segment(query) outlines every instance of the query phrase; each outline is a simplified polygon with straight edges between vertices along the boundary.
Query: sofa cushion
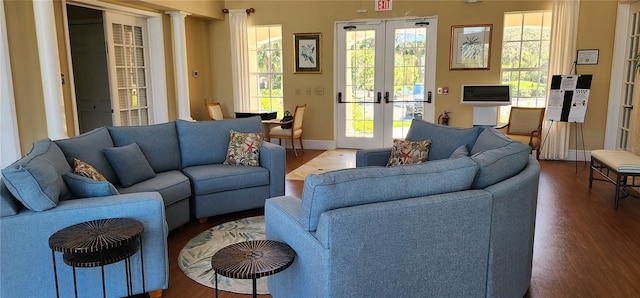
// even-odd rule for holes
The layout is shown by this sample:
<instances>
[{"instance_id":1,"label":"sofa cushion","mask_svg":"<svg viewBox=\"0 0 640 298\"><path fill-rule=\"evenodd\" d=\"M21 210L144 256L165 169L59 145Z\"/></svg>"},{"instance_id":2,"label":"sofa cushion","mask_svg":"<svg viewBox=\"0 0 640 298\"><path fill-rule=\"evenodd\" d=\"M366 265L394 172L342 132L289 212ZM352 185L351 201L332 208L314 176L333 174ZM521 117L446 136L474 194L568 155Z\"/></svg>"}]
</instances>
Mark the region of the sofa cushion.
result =
<instances>
[{"instance_id":1,"label":"sofa cushion","mask_svg":"<svg viewBox=\"0 0 640 298\"><path fill-rule=\"evenodd\" d=\"M422 163L426 161L428 157L431 140L416 141L416 142L404 140L394 139L393 144L391 151L391 155L388 162L387 162L386 166L400 165L417 164Z\"/></svg>"},{"instance_id":2,"label":"sofa cushion","mask_svg":"<svg viewBox=\"0 0 640 298\"><path fill-rule=\"evenodd\" d=\"M212 164L213 165L194 166L183 169L183 172L190 178L194 195L202 195L225 191L258 186L269 185L269 172L266 168L260 167L240 167L232 165Z\"/></svg>"},{"instance_id":3,"label":"sofa cushion","mask_svg":"<svg viewBox=\"0 0 640 298\"><path fill-rule=\"evenodd\" d=\"M165 207L189 197L191 194L191 188L189 180L181 171L168 171L166 172L157 173L155 177L135 184L129 187L118 187L118 191L123 194L127 193L148 192L159 192L163 199Z\"/></svg>"},{"instance_id":4,"label":"sofa cushion","mask_svg":"<svg viewBox=\"0 0 640 298\"><path fill-rule=\"evenodd\" d=\"M479 171L477 176L473 183L472 188L477 189L482 189L511 177L518 173L527 165L531 148L527 145L507 138L501 133L494 129L485 129L478 138L477 144L471 152L477 152L471 156L471 159L479 165Z\"/></svg>"},{"instance_id":5,"label":"sofa cushion","mask_svg":"<svg viewBox=\"0 0 640 298\"><path fill-rule=\"evenodd\" d=\"M311 174L305 178L302 197L301 222L304 229L308 231L315 231L321 214L326 211L346 207L409 198L459 191L470 189L479 166L468 157L455 158L399 167L367 167L347 169L328 172L319 175Z\"/></svg>"},{"instance_id":6,"label":"sofa cushion","mask_svg":"<svg viewBox=\"0 0 640 298\"><path fill-rule=\"evenodd\" d=\"M11 193L27 208L34 211L44 211L56 207L59 201L61 189L66 187L61 177L56 171L54 167L49 160L43 159L36 159L25 165L21 165L16 168L7 168L2 171L8 187Z\"/></svg>"},{"instance_id":7,"label":"sofa cushion","mask_svg":"<svg viewBox=\"0 0 640 298\"><path fill-rule=\"evenodd\" d=\"M103 152L103 148L109 148L114 146L107 127L102 127L68 139L56 140L55 142L63 151L70 166L74 165L73 158L79 159L91 165L109 181L117 185L119 181L115 172Z\"/></svg>"},{"instance_id":8,"label":"sofa cushion","mask_svg":"<svg viewBox=\"0 0 640 298\"><path fill-rule=\"evenodd\" d=\"M481 130L481 127L467 128L463 128L453 127L435 124L421 120L413 119L405 139L412 141L416 141L429 139L432 141L428 158L430 160L446 159L450 157L453 152L462 145L467 145L470 149L475 142Z\"/></svg>"},{"instance_id":9,"label":"sofa cushion","mask_svg":"<svg viewBox=\"0 0 640 298\"><path fill-rule=\"evenodd\" d=\"M217 164L221 164L225 161L230 137L229 133L232 129L241 132L262 132L261 118L258 116L245 118L229 119L217 121L203 121L195 122L180 120L176 120L175 124L177 129L182 163L183 168L200 165Z\"/></svg>"},{"instance_id":10,"label":"sofa cushion","mask_svg":"<svg viewBox=\"0 0 640 298\"><path fill-rule=\"evenodd\" d=\"M84 198L99 197L120 194L117 190L110 182L106 181L100 181L96 180L72 173L67 173L62 176L64 181L76 198Z\"/></svg>"},{"instance_id":11,"label":"sofa cushion","mask_svg":"<svg viewBox=\"0 0 640 298\"><path fill-rule=\"evenodd\" d=\"M467 156L469 155L469 151L467 145L462 145L456 149L451 155L450 158L457 158L463 156Z\"/></svg>"},{"instance_id":12,"label":"sofa cushion","mask_svg":"<svg viewBox=\"0 0 640 298\"><path fill-rule=\"evenodd\" d=\"M94 168L94 167L87 163L83 161L76 158L74 158L74 166L73 173L93 180L100 181L107 181L105 177Z\"/></svg>"},{"instance_id":13,"label":"sofa cushion","mask_svg":"<svg viewBox=\"0 0 640 298\"><path fill-rule=\"evenodd\" d=\"M160 172L181 169L181 160L180 151L176 128L174 122L144 126L126 126L108 127L109 132L115 146L124 146L136 142L155 172Z\"/></svg>"},{"instance_id":14,"label":"sofa cushion","mask_svg":"<svg viewBox=\"0 0 640 298\"><path fill-rule=\"evenodd\" d=\"M234 165L259 166L259 154L262 144L264 135L261 133L244 133L231 130L230 137L226 158L223 164Z\"/></svg>"},{"instance_id":15,"label":"sofa cushion","mask_svg":"<svg viewBox=\"0 0 640 298\"><path fill-rule=\"evenodd\" d=\"M64 199L70 196L68 189L61 178L63 174L71 171L70 167L65 160L64 155L58 146L49 139L43 139L34 143L30 152L22 158L3 169L2 172L6 186L14 197L22 203L27 208L34 211L43 211L55 207L60 199Z\"/></svg>"},{"instance_id":16,"label":"sofa cushion","mask_svg":"<svg viewBox=\"0 0 640 298\"><path fill-rule=\"evenodd\" d=\"M15 199L6 186L3 180L0 177L0 217L10 216L17 214L20 207L20 202Z\"/></svg>"},{"instance_id":17,"label":"sofa cushion","mask_svg":"<svg viewBox=\"0 0 640 298\"><path fill-rule=\"evenodd\" d=\"M124 187L128 187L136 183L155 177L156 174L145 157L137 143L134 143L120 147L105 148L104 153L114 169L121 183Z\"/></svg>"}]
</instances>

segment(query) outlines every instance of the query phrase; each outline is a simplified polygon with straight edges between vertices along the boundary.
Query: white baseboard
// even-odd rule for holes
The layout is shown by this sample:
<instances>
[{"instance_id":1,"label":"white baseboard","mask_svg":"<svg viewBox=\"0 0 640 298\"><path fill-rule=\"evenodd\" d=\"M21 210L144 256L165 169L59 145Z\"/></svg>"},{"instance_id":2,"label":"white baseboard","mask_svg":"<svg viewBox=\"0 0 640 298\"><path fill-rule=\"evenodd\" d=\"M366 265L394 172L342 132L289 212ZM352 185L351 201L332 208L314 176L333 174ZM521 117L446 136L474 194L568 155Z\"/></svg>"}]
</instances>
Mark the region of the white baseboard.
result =
<instances>
[{"instance_id":1,"label":"white baseboard","mask_svg":"<svg viewBox=\"0 0 640 298\"><path fill-rule=\"evenodd\" d=\"M568 150L568 154L566 158L564 159L559 159L557 160L573 161L577 160L578 161L590 161L591 155L590 150ZM556 160L554 159L546 159L549 160ZM540 158L543 160L545 159Z\"/></svg>"},{"instance_id":2,"label":"white baseboard","mask_svg":"<svg viewBox=\"0 0 640 298\"><path fill-rule=\"evenodd\" d=\"M305 149L316 150L331 150L336 149L336 142L331 140L309 140L303 139L303 145ZM291 148L291 141L284 139L286 140L282 140L282 146L286 148ZM275 144L279 144L279 139L271 139L271 143ZM299 146L298 140L295 140L297 150Z\"/></svg>"}]
</instances>

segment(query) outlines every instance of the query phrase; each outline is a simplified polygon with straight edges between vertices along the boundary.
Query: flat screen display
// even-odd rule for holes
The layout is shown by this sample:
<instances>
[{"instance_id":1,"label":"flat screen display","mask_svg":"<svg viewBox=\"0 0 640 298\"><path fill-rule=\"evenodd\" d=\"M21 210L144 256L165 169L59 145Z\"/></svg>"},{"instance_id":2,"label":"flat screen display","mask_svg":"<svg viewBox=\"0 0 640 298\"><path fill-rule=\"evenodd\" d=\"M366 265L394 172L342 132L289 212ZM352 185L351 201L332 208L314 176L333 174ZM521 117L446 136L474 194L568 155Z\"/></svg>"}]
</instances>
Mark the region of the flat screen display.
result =
<instances>
[{"instance_id":1,"label":"flat screen display","mask_svg":"<svg viewBox=\"0 0 640 298\"><path fill-rule=\"evenodd\" d=\"M511 105L511 94L509 85L496 84L492 85L487 84L485 85L462 85L461 99L461 103L465 105L486 106L492 106Z\"/></svg>"}]
</instances>

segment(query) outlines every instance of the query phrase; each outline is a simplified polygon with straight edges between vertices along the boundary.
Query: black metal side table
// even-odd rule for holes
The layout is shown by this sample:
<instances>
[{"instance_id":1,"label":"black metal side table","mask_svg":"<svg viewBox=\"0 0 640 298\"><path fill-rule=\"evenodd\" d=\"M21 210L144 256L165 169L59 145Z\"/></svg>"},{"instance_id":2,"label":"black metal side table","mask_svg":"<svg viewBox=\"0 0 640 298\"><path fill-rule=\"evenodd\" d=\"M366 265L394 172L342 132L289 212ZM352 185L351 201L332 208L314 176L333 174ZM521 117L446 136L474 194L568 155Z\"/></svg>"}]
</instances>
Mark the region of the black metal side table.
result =
<instances>
[{"instance_id":1,"label":"black metal side table","mask_svg":"<svg viewBox=\"0 0 640 298\"><path fill-rule=\"evenodd\" d=\"M106 298L106 291L104 271L104 266L110 264L125 260L125 267L128 296L132 295L133 289L130 257L139 250L141 266L143 292L145 292L144 275L144 265L142 251L142 242L141 235L144 229L143 224L136 220L125 218L113 218L88 221L64 228L50 236L49 245L52 250L53 267L56 286L56 297L60 297L59 293L58 280L55 256L55 251L63 253L63 261L73 268L73 275L75 296L78 297L76 274L76 267L82 268L101 267L103 295Z\"/></svg>"},{"instance_id":2,"label":"black metal side table","mask_svg":"<svg viewBox=\"0 0 640 298\"><path fill-rule=\"evenodd\" d=\"M270 240L254 240L235 243L223 248L214 254L211 259L212 268L215 272L214 276L215 280L216 294L218 298L218 290L217 275L220 274L226 277L240 279L252 279L253 283L253 298L257 296L256 282L257 278L271 275L282 271L289 267L293 262L295 258L295 251L288 245L281 242Z\"/></svg>"}]
</instances>

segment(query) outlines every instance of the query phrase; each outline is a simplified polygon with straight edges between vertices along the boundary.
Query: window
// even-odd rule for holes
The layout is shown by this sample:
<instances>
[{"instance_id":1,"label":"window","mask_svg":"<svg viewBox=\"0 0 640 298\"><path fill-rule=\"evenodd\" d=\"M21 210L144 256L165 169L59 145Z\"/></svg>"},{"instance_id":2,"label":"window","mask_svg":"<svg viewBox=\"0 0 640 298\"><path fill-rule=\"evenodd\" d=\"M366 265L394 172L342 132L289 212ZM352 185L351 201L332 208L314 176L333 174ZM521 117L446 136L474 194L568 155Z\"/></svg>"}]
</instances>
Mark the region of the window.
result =
<instances>
[{"instance_id":1,"label":"window","mask_svg":"<svg viewBox=\"0 0 640 298\"><path fill-rule=\"evenodd\" d=\"M250 89L251 102L258 102L260 111L277 111L279 119L284 114L283 95L282 50L282 31L280 25L272 25L270 26L252 26L247 28L249 57Z\"/></svg>"},{"instance_id":2,"label":"window","mask_svg":"<svg viewBox=\"0 0 640 298\"><path fill-rule=\"evenodd\" d=\"M544 107L547 89L548 68L551 30L551 11L546 11L505 13L501 66L501 81L505 84L510 84L512 95L512 105L522 107ZM501 106L499 123L505 123L508 121L510 106Z\"/></svg>"}]
</instances>

